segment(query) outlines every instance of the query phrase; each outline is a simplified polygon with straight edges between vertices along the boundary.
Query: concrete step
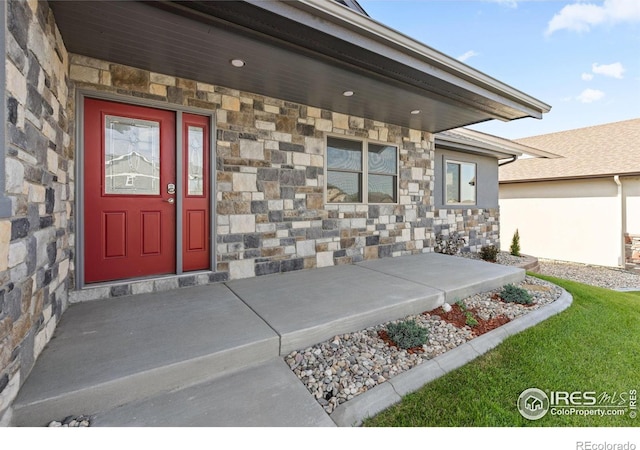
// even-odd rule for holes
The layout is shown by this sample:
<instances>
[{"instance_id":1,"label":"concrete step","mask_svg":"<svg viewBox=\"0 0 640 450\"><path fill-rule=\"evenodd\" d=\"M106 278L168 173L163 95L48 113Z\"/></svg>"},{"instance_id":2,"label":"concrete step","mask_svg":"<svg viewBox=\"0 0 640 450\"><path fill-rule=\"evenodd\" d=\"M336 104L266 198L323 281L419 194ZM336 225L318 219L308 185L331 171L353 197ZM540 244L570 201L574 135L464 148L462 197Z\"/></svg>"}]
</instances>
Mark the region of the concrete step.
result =
<instances>
[{"instance_id":1,"label":"concrete step","mask_svg":"<svg viewBox=\"0 0 640 450\"><path fill-rule=\"evenodd\" d=\"M228 282L228 287L272 327L281 337L280 355L284 356L295 350L302 349L338 335L436 308L444 303L444 292L438 289L355 265L346 265L297 272L284 275L273 275ZM386 259L385 265L399 263L403 258Z\"/></svg>"},{"instance_id":2,"label":"concrete step","mask_svg":"<svg viewBox=\"0 0 640 450\"><path fill-rule=\"evenodd\" d=\"M445 302L452 303L459 299L463 299L474 294L495 289L510 283L518 283L523 280L526 275L524 269L460 257L454 257L435 253L408 256L394 259L393 264L389 264L384 260L374 260L360 263L359 266L409 282L419 284L443 292Z\"/></svg>"},{"instance_id":3,"label":"concrete step","mask_svg":"<svg viewBox=\"0 0 640 450\"><path fill-rule=\"evenodd\" d=\"M522 263L518 265L518 267L531 272L538 273L540 270L540 266L538 258L528 255L520 255L525 258L523 262Z\"/></svg>"},{"instance_id":4,"label":"concrete step","mask_svg":"<svg viewBox=\"0 0 640 450\"><path fill-rule=\"evenodd\" d=\"M91 414L178 388L203 382L244 366L267 360L278 355L279 339L276 333L223 285L212 285L159 293L72 305L64 315L51 341L42 353L13 405L13 424L19 426L39 426L70 415Z\"/></svg>"},{"instance_id":5,"label":"concrete step","mask_svg":"<svg viewBox=\"0 0 640 450\"><path fill-rule=\"evenodd\" d=\"M640 264L630 263L626 263L625 266L625 270L631 271L634 272L640 272Z\"/></svg>"},{"instance_id":6,"label":"concrete step","mask_svg":"<svg viewBox=\"0 0 640 450\"><path fill-rule=\"evenodd\" d=\"M93 427L296 427L336 426L318 403L281 358L275 358L258 365L254 365L201 384L151 397L142 401L134 402L95 415L92 422Z\"/></svg>"}]
</instances>

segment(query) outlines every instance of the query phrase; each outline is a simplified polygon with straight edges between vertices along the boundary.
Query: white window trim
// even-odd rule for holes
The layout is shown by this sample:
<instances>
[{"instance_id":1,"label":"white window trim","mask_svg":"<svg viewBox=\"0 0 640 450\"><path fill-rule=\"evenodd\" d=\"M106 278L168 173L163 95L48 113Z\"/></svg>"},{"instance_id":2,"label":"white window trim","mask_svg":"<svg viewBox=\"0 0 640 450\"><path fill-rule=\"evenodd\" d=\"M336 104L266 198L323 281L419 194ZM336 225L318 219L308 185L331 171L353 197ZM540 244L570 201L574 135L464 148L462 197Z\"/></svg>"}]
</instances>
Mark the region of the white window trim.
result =
<instances>
[{"instance_id":1,"label":"white window trim","mask_svg":"<svg viewBox=\"0 0 640 450\"><path fill-rule=\"evenodd\" d=\"M444 163L442 168L443 184L442 192L443 200L443 204L445 207L450 206L463 206L467 207L476 206L478 203L478 165L476 162L451 159L444 158ZM463 164L469 164L474 166L475 179L474 202L472 203L452 202L448 202L447 195L447 167L448 163L458 164L460 166Z\"/></svg>"},{"instance_id":2,"label":"white window trim","mask_svg":"<svg viewBox=\"0 0 640 450\"><path fill-rule=\"evenodd\" d=\"M396 143L374 140L367 138L360 138L331 133L326 135L324 143L324 188L323 197L325 205L398 205L400 196L399 192L400 172L400 146ZM328 169L328 138L333 138L362 143L362 172L353 171L353 173L362 173L362 202L329 202L327 196L328 172L335 169ZM395 175L387 174L387 176L395 176L395 202L388 202L376 203L368 201L368 178L369 174L368 167L368 162L369 144L388 146L392 146L396 148L396 170Z\"/></svg>"}]
</instances>

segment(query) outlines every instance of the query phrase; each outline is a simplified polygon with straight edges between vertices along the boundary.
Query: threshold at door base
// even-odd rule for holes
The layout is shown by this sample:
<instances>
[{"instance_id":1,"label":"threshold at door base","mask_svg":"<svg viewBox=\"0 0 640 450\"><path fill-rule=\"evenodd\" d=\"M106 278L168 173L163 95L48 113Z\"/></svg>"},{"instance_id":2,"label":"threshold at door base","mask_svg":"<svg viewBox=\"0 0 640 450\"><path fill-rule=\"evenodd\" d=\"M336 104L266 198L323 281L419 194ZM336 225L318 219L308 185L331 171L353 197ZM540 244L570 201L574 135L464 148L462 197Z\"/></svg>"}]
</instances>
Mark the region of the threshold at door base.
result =
<instances>
[{"instance_id":1,"label":"threshold at door base","mask_svg":"<svg viewBox=\"0 0 640 450\"><path fill-rule=\"evenodd\" d=\"M213 283L228 281L229 273L227 272L198 271L179 275L166 275L141 279L124 280L86 285L81 290L70 291L69 303L79 303L87 301L99 300L148 293L161 292L188 287L205 285Z\"/></svg>"}]
</instances>

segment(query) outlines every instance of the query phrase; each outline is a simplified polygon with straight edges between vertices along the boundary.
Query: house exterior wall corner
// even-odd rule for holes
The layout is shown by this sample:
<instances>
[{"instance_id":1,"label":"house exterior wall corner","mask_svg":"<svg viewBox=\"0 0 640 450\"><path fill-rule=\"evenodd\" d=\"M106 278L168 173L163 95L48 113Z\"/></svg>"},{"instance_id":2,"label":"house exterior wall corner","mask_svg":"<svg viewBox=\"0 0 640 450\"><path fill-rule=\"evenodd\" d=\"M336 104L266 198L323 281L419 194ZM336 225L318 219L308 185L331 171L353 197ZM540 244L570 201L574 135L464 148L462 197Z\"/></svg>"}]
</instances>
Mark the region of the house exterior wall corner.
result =
<instances>
[{"instance_id":1,"label":"house exterior wall corner","mask_svg":"<svg viewBox=\"0 0 640 450\"><path fill-rule=\"evenodd\" d=\"M0 220L0 417L14 399L22 382L26 379L37 357L51 337L61 315L67 307L69 286L73 284L73 200L74 182L71 137L73 111L69 108L68 69L68 55L47 2L13 1L3 2L7 14L4 32L4 64L6 71L5 95L6 105L3 127L3 180L0 197L9 200L9 217Z\"/></svg>"}]
</instances>

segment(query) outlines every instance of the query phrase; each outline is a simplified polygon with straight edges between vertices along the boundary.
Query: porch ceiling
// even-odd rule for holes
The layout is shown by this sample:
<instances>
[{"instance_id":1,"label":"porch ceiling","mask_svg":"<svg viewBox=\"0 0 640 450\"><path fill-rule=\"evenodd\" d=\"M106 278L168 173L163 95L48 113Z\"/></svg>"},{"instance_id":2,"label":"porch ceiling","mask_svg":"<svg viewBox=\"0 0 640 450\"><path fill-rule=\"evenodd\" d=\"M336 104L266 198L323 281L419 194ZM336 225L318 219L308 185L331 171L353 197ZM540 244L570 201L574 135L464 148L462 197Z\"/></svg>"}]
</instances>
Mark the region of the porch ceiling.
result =
<instances>
[{"instance_id":1,"label":"porch ceiling","mask_svg":"<svg viewBox=\"0 0 640 450\"><path fill-rule=\"evenodd\" d=\"M54 1L50 4L66 46L70 52L157 72L254 93L431 132L436 132L493 119L512 120L524 117L541 117L549 106L464 65L337 3L315 0L297 2L261 1L237 1L142 2L126 1ZM241 59L247 63L243 68L232 67L231 59ZM342 95L347 90L355 92L350 98ZM411 110L420 110L420 114L412 115Z\"/></svg>"}]
</instances>

